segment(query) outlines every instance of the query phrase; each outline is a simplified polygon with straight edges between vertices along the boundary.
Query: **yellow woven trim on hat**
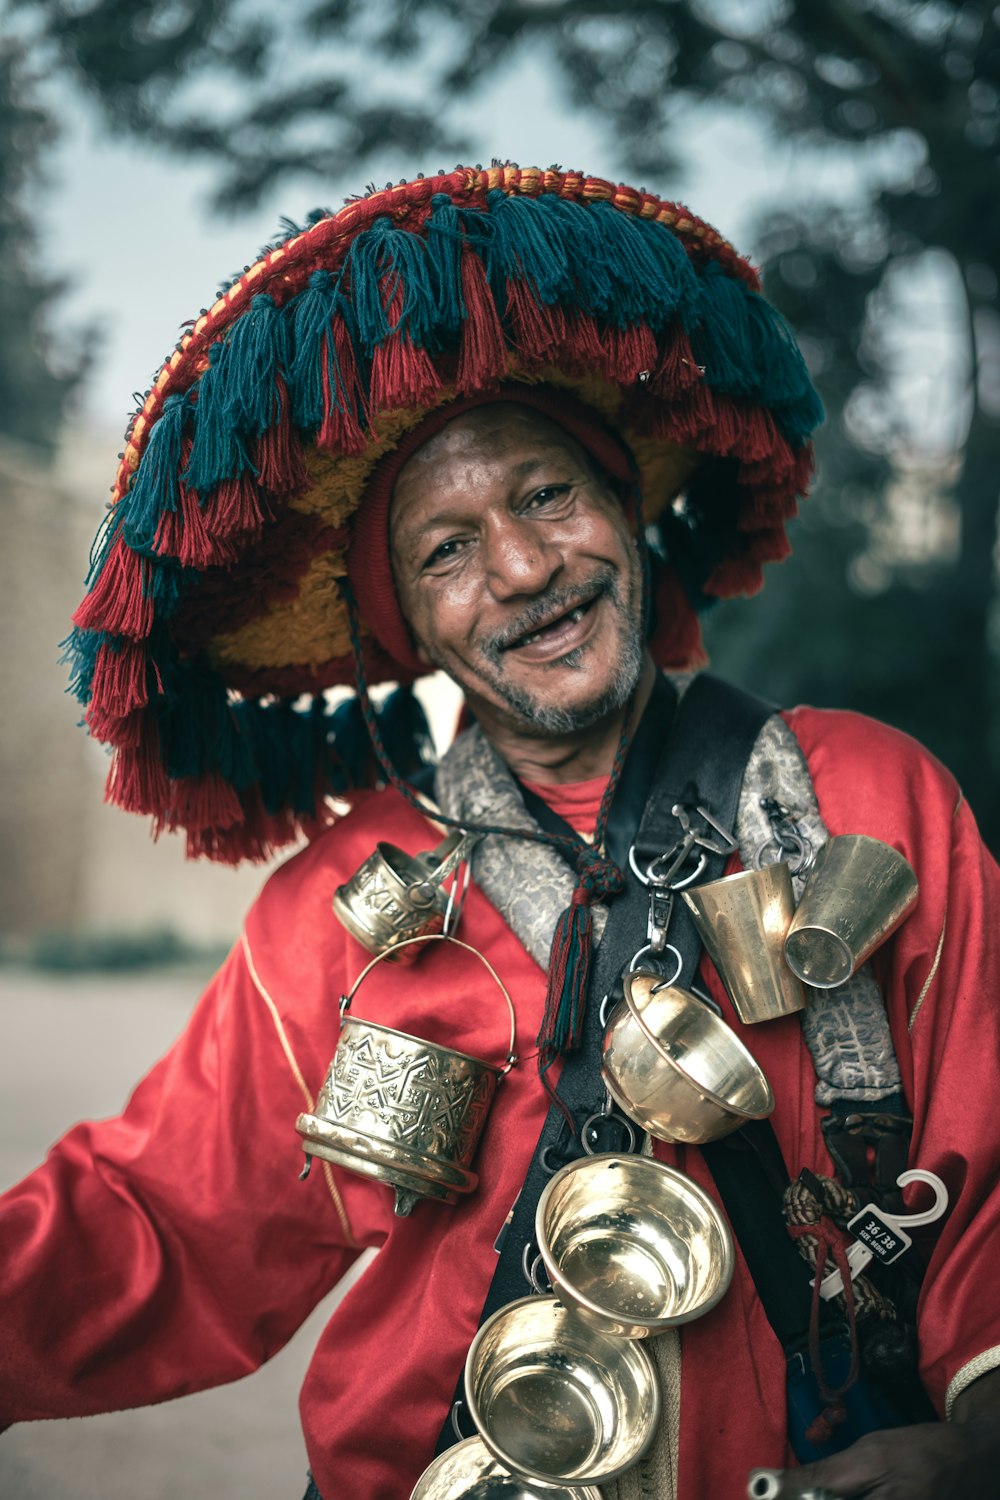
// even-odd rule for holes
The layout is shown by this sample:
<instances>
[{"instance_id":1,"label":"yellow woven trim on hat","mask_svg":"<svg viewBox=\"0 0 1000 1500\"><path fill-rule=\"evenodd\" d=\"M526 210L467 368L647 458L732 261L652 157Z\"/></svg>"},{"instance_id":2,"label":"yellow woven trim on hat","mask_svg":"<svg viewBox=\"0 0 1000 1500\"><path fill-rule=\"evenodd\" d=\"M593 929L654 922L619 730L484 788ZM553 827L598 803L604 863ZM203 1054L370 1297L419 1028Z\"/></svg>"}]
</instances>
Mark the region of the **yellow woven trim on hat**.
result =
<instances>
[{"instance_id":1,"label":"yellow woven trim on hat","mask_svg":"<svg viewBox=\"0 0 1000 1500\"><path fill-rule=\"evenodd\" d=\"M288 500L289 507L307 513L320 514L331 525L342 527L357 509L373 469L380 460L397 446L406 433L423 421L431 408L417 408L380 413L377 419L378 434L370 443L363 454L350 458L312 448L307 452L306 463L311 483L305 492ZM442 397L442 404L454 394L446 389Z\"/></svg>"},{"instance_id":2,"label":"yellow woven trim on hat","mask_svg":"<svg viewBox=\"0 0 1000 1500\"><path fill-rule=\"evenodd\" d=\"M347 574L344 551L334 550L315 557L302 577L297 598L273 605L269 611L233 632L215 636L207 650L214 667L238 666L255 669L297 666L318 666L333 657L348 656L351 649L346 612L339 590L339 581Z\"/></svg>"}]
</instances>

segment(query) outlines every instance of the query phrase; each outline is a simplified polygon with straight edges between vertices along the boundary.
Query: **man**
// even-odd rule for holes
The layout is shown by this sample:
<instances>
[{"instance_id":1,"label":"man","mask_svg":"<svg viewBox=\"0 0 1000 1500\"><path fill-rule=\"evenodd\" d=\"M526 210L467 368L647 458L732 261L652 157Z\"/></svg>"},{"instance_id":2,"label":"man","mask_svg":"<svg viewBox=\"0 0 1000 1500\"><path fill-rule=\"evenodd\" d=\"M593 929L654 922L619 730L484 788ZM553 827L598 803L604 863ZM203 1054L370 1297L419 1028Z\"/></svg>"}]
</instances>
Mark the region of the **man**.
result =
<instances>
[{"instance_id":1,"label":"man","mask_svg":"<svg viewBox=\"0 0 1000 1500\"><path fill-rule=\"evenodd\" d=\"M404 1500L432 1456L497 1263L497 1241L524 1182L558 1072L576 1068L589 967L608 944L624 874L610 857L619 787L627 803L640 742L668 740L692 689L657 672L699 663L692 599L755 587L762 561L785 553L783 524L805 482L816 405L795 349L731 247L680 208L578 175L504 167L419 181L355 203L266 254L200 321L166 366L134 427L89 595L77 615L76 673L91 730L116 747L108 795L188 834L190 852L245 858L336 818L335 792L353 809L272 876L236 947L173 1050L138 1088L121 1120L77 1128L2 1206L0 1416L9 1421L143 1404L239 1377L280 1347L365 1245L382 1248L321 1337L301 1398L315 1497ZM793 1018L743 1028L707 961L699 981L762 1066L775 1092L774 1134L790 1173L835 1174L814 1095L824 1087L882 1101L901 1085L913 1117L910 1161L946 1180L952 1211L930 1254L919 1305L920 1373L943 1421L877 1432L786 1478L785 1489L922 1500L947 1485L997 1494L1000 1309L989 1287L986 1250L999 1213L997 1143L977 1109L994 1076L999 1022L984 976L997 971L996 875L951 778L906 737L851 717L802 709L766 718L737 776L740 857L754 858L751 829L868 834L900 847L921 879L921 904L875 961L877 982L852 983L844 1001L880 1038L854 1047L854 1083ZM477 1157L478 1188L456 1204L424 1202L399 1219L384 1184L321 1159L322 1182L299 1183L295 1115L312 1111L338 1031L338 1003L369 957L335 920L329 901L382 839L415 853L435 839L433 814L484 830L459 935L488 960L515 1001L517 1062L499 1088ZM618 1480L618 1495L653 1493L737 1500L751 1466L790 1466L785 1359L743 1255L730 1290L713 1312L660 1340L666 1411L652 1459ZM501 1060L506 1045L501 1005L469 956L438 943L411 970L374 966L351 1012L482 1059ZM475 721L437 770L432 809L408 785L420 732L404 699L374 715L367 682L412 679L435 665L458 682ZM700 1149L656 1143L654 1154L716 1191ZM357 669L358 698L329 726L321 693ZM371 730L386 791L358 789L375 776L361 731ZM646 521L655 522L668 559L646 555Z\"/></svg>"}]
</instances>

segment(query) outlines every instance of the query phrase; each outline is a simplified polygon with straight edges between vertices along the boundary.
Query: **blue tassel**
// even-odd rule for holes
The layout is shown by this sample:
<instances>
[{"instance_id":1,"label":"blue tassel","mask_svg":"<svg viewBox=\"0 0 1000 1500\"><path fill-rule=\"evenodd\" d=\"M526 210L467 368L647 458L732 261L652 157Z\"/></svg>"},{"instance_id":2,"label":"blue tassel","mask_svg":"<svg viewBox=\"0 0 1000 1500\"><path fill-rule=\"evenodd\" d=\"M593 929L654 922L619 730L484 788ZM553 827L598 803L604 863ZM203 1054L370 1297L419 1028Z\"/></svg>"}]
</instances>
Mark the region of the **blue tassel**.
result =
<instances>
[{"instance_id":1,"label":"blue tassel","mask_svg":"<svg viewBox=\"0 0 1000 1500\"><path fill-rule=\"evenodd\" d=\"M196 584L200 576L197 569L185 567L173 559L159 556L146 561L143 572L143 596L153 600L155 615L163 620L174 615L188 581Z\"/></svg>"},{"instance_id":2,"label":"blue tassel","mask_svg":"<svg viewBox=\"0 0 1000 1500\"><path fill-rule=\"evenodd\" d=\"M251 467L241 436L234 430L225 413L219 388L220 366L224 350L220 342L210 346L208 353L209 364L197 387L197 399L194 409L194 436L187 466L182 476L184 483L203 497L222 481L237 476Z\"/></svg>"},{"instance_id":3,"label":"blue tassel","mask_svg":"<svg viewBox=\"0 0 1000 1500\"><path fill-rule=\"evenodd\" d=\"M643 317L658 329L677 316L687 330L701 317L702 295L698 276L680 240L665 225L626 214L605 203L597 203L592 210L602 226L602 238L609 263L609 272L617 280L619 302L627 322ZM617 247L606 236L613 216L617 221ZM631 287L636 298L629 317Z\"/></svg>"},{"instance_id":4,"label":"blue tassel","mask_svg":"<svg viewBox=\"0 0 1000 1500\"><path fill-rule=\"evenodd\" d=\"M366 231L354 240L348 254L346 266L350 281L355 322L360 343L368 355L394 333L401 332L409 335L413 343L427 350L435 349L435 293L424 240L415 234L396 228L388 217L382 216ZM399 304L390 318L390 310L398 293Z\"/></svg>"},{"instance_id":5,"label":"blue tassel","mask_svg":"<svg viewBox=\"0 0 1000 1500\"><path fill-rule=\"evenodd\" d=\"M186 395L172 395L166 399L160 416L151 431L149 441L130 489L120 504L122 533L129 546L135 551L150 555L162 514L176 511L179 503L178 488L182 443L188 407Z\"/></svg>"},{"instance_id":6,"label":"blue tassel","mask_svg":"<svg viewBox=\"0 0 1000 1500\"><path fill-rule=\"evenodd\" d=\"M487 271L498 307L504 307L506 281L517 279L526 281L540 302L549 305L567 299L572 300L574 277L564 243L549 232L545 213L539 213L537 201L524 197L509 196L499 188L487 194L492 229L487 256Z\"/></svg>"},{"instance_id":7,"label":"blue tassel","mask_svg":"<svg viewBox=\"0 0 1000 1500\"><path fill-rule=\"evenodd\" d=\"M693 332L692 345L699 363L705 365L705 379L712 388L729 394L759 397L760 376L754 362L753 326L747 291L742 283L727 276L720 266L713 262L705 268L702 280L704 300L702 322Z\"/></svg>"},{"instance_id":8,"label":"blue tassel","mask_svg":"<svg viewBox=\"0 0 1000 1500\"><path fill-rule=\"evenodd\" d=\"M330 731L346 780L346 789L372 785L373 749L360 702L357 697L353 695L335 708L330 720Z\"/></svg>"},{"instance_id":9,"label":"blue tassel","mask_svg":"<svg viewBox=\"0 0 1000 1500\"><path fill-rule=\"evenodd\" d=\"M463 226L462 217L447 194L439 193L431 197L431 213L426 222L426 253L431 276L434 301L434 320L437 327L448 335L457 333L465 317L465 307L461 279L461 261L463 238Z\"/></svg>"},{"instance_id":10,"label":"blue tassel","mask_svg":"<svg viewBox=\"0 0 1000 1500\"><path fill-rule=\"evenodd\" d=\"M258 294L252 299L249 309L234 323L220 358L214 399L221 401L223 418L232 429L259 435L275 421L277 400L276 377L284 374L288 363L288 345L285 320L268 294Z\"/></svg>"},{"instance_id":11,"label":"blue tassel","mask_svg":"<svg viewBox=\"0 0 1000 1500\"><path fill-rule=\"evenodd\" d=\"M396 688L383 702L377 712L379 729L385 750L397 774L406 779L411 777L424 766L435 763L434 748L429 726L422 705L409 686Z\"/></svg>"},{"instance_id":12,"label":"blue tassel","mask_svg":"<svg viewBox=\"0 0 1000 1500\"><path fill-rule=\"evenodd\" d=\"M329 336L336 300L331 273L325 270L316 270L310 276L307 289L286 306L285 313L290 323L290 347L289 388L294 422L302 430L313 433L320 427L324 416L324 395L322 373L322 356L324 335L329 359L333 341Z\"/></svg>"},{"instance_id":13,"label":"blue tassel","mask_svg":"<svg viewBox=\"0 0 1000 1500\"><path fill-rule=\"evenodd\" d=\"M87 705L92 695L92 687L97 655L104 644L114 639L107 632L85 630L75 626L70 634L60 643L59 663L69 667L69 679L66 691L70 693L82 704Z\"/></svg>"},{"instance_id":14,"label":"blue tassel","mask_svg":"<svg viewBox=\"0 0 1000 1500\"><path fill-rule=\"evenodd\" d=\"M708 264L703 277L704 321L693 333L692 344L699 362L705 365L705 380L715 389L754 400L771 409L780 428L796 444L802 443L823 419L823 409L791 330L780 313L742 283L726 276L717 263Z\"/></svg>"}]
</instances>

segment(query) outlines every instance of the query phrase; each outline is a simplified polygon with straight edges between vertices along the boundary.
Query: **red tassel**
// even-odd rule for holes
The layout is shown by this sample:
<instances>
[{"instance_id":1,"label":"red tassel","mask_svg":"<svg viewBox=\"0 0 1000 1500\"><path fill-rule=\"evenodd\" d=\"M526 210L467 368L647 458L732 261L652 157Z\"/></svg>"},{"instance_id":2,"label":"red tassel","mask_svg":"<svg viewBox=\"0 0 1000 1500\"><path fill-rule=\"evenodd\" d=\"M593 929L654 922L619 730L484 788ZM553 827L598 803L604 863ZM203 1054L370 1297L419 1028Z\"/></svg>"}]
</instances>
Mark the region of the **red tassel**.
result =
<instances>
[{"instance_id":1,"label":"red tassel","mask_svg":"<svg viewBox=\"0 0 1000 1500\"><path fill-rule=\"evenodd\" d=\"M240 553L229 535L213 536L208 529L207 513L212 505L212 500L202 507L195 492L181 483L179 487L180 509L174 512L165 512L161 518L154 545L158 553L175 557L184 565L201 569L216 566L229 567L235 563Z\"/></svg>"},{"instance_id":2,"label":"red tassel","mask_svg":"<svg viewBox=\"0 0 1000 1500\"><path fill-rule=\"evenodd\" d=\"M663 568L656 580L655 610L656 626L649 642L649 648L655 662L664 670L682 671L695 670L707 665L708 658L704 646L699 618L689 601L676 573L672 568Z\"/></svg>"},{"instance_id":3,"label":"red tassel","mask_svg":"<svg viewBox=\"0 0 1000 1500\"><path fill-rule=\"evenodd\" d=\"M603 336L592 317L583 313L564 311L565 331L564 353L559 356L560 367L570 373L578 372L586 374L602 366L606 358L606 351Z\"/></svg>"},{"instance_id":4,"label":"red tassel","mask_svg":"<svg viewBox=\"0 0 1000 1500\"><path fill-rule=\"evenodd\" d=\"M397 332L392 334L373 350L371 366L370 392L372 408L375 413L403 408L430 406L441 391L441 380L427 351L414 344L408 333Z\"/></svg>"},{"instance_id":5,"label":"red tassel","mask_svg":"<svg viewBox=\"0 0 1000 1500\"><path fill-rule=\"evenodd\" d=\"M751 596L763 587L763 574L760 562L748 556L726 558L712 571L703 586L704 592L717 597L728 598L740 595Z\"/></svg>"},{"instance_id":6,"label":"red tassel","mask_svg":"<svg viewBox=\"0 0 1000 1500\"><path fill-rule=\"evenodd\" d=\"M146 679L147 656L145 646L131 641L125 641L117 649L106 643L101 646L96 657L92 682L90 707L122 719L135 709L144 708L148 702Z\"/></svg>"},{"instance_id":7,"label":"red tassel","mask_svg":"<svg viewBox=\"0 0 1000 1500\"><path fill-rule=\"evenodd\" d=\"M455 389L461 394L491 388L503 378L507 367L507 351L502 328L482 261L472 250L464 247L461 262L461 281L465 315L462 325Z\"/></svg>"},{"instance_id":8,"label":"red tassel","mask_svg":"<svg viewBox=\"0 0 1000 1500\"><path fill-rule=\"evenodd\" d=\"M198 775L169 781L169 806L160 819L156 830L157 834L165 827L172 830L181 827L192 830L229 828L243 822L243 812L238 795L232 785L216 772L209 772Z\"/></svg>"},{"instance_id":9,"label":"red tassel","mask_svg":"<svg viewBox=\"0 0 1000 1500\"><path fill-rule=\"evenodd\" d=\"M327 340L330 335L324 334L321 363L324 403L324 417L316 438L318 448L350 456L357 456L367 448L368 439L361 427L355 397L358 387L354 351L349 332L342 318L337 317L331 322L338 375L336 392L331 388Z\"/></svg>"},{"instance_id":10,"label":"red tassel","mask_svg":"<svg viewBox=\"0 0 1000 1500\"><path fill-rule=\"evenodd\" d=\"M638 381L640 375L651 375L657 366L658 352L656 339L648 325L641 323L629 325L625 328L609 328L604 331L602 367L607 377L622 384L632 384Z\"/></svg>"},{"instance_id":11,"label":"red tassel","mask_svg":"<svg viewBox=\"0 0 1000 1500\"><path fill-rule=\"evenodd\" d=\"M651 387L657 395L670 398L703 382L703 372L697 363L687 334L681 323L675 322L664 334L665 346L656 365Z\"/></svg>"},{"instance_id":12,"label":"red tassel","mask_svg":"<svg viewBox=\"0 0 1000 1500\"><path fill-rule=\"evenodd\" d=\"M148 638L153 622L153 599L146 594L144 587L149 564L140 556L130 550L120 535L114 543L93 586L73 615L73 623L81 629L100 630L138 640Z\"/></svg>"},{"instance_id":13,"label":"red tassel","mask_svg":"<svg viewBox=\"0 0 1000 1500\"><path fill-rule=\"evenodd\" d=\"M166 771L160 760L158 736L154 726L147 722L143 725L140 739L136 748L119 748L114 755L105 788L105 801L130 812L155 814L160 817L169 797L169 782Z\"/></svg>"},{"instance_id":14,"label":"red tassel","mask_svg":"<svg viewBox=\"0 0 1000 1500\"><path fill-rule=\"evenodd\" d=\"M516 278L507 282L507 314L510 319L515 347L524 364L530 367L548 364L566 345L569 335L565 313L559 304L545 305L540 303L534 290L526 281Z\"/></svg>"},{"instance_id":15,"label":"red tassel","mask_svg":"<svg viewBox=\"0 0 1000 1500\"><path fill-rule=\"evenodd\" d=\"M732 452L745 461L763 460L770 456L779 442L779 435L770 412L764 407L738 407L738 429L732 445Z\"/></svg>"},{"instance_id":16,"label":"red tassel","mask_svg":"<svg viewBox=\"0 0 1000 1500\"><path fill-rule=\"evenodd\" d=\"M256 463L259 486L270 495L284 496L301 494L308 486L309 478L301 445L290 420L287 386L281 376L276 376L275 421L256 438Z\"/></svg>"},{"instance_id":17,"label":"red tassel","mask_svg":"<svg viewBox=\"0 0 1000 1500\"><path fill-rule=\"evenodd\" d=\"M237 537L247 539L259 535L265 521L274 518L252 472L247 471L221 482L206 498L203 509L204 530L217 548L225 539Z\"/></svg>"}]
</instances>

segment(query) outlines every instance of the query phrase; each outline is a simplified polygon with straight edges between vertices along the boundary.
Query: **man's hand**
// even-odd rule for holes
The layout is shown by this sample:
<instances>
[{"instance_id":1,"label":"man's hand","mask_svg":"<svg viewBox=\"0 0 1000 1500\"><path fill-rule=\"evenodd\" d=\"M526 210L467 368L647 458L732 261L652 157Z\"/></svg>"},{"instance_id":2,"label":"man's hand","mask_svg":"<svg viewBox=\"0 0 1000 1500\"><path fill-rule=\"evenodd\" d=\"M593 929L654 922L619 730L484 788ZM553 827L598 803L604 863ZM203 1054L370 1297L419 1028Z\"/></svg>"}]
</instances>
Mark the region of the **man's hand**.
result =
<instances>
[{"instance_id":1,"label":"man's hand","mask_svg":"<svg viewBox=\"0 0 1000 1500\"><path fill-rule=\"evenodd\" d=\"M847 1450L816 1463L783 1472L780 1500L794 1500L810 1491L824 1490L845 1500L951 1500L959 1495L974 1500L1000 1500L1000 1369L978 1379L956 1399L952 1421L881 1430L861 1438Z\"/></svg>"}]
</instances>

